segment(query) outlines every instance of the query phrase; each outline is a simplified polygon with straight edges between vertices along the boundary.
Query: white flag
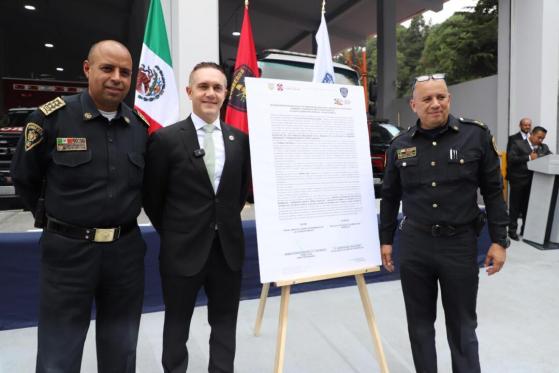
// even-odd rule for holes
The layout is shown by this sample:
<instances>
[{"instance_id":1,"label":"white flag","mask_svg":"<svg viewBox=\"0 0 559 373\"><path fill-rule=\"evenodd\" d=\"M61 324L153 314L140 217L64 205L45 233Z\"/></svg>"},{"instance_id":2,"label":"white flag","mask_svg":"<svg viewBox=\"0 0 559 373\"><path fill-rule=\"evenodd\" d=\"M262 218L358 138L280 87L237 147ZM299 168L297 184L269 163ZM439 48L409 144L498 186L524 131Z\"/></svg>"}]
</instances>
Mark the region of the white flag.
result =
<instances>
[{"instance_id":1,"label":"white flag","mask_svg":"<svg viewBox=\"0 0 559 373\"><path fill-rule=\"evenodd\" d=\"M160 0L152 0L150 5L143 42L137 79L134 106L150 123L149 133L178 121L179 113L178 96L167 35Z\"/></svg>"},{"instance_id":2,"label":"white flag","mask_svg":"<svg viewBox=\"0 0 559 373\"><path fill-rule=\"evenodd\" d=\"M317 33L315 37L317 44L317 54L313 74L313 83L335 83L333 64L328 32L326 22L324 17L324 13L322 13L321 22Z\"/></svg>"}]
</instances>

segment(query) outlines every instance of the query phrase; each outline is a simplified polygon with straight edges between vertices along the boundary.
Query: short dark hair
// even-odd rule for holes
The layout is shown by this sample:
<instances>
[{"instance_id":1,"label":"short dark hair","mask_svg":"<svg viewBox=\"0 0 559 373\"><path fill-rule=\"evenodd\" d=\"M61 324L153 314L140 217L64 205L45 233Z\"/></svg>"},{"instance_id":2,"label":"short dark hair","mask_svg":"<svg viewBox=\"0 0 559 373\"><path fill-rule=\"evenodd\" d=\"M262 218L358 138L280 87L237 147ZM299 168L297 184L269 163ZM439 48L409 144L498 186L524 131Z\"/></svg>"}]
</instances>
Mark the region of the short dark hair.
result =
<instances>
[{"instance_id":1,"label":"short dark hair","mask_svg":"<svg viewBox=\"0 0 559 373\"><path fill-rule=\"evenodd\" d=\"M195 71L199 70L203 68L212 68L220 71L224 76L227 83L227 76L222 66L214 62L201 62L197 64L196 64L192 70L189 76L189 84L191 83L192 77Z\"/></svg>"},{"instance_id":2,"label":"short dark hair","mask_svg":"<svg viewBox=\"0 0 559 373\"><path fill-rule=\"evenodd\" d=\"M533 134L537 132L542 132L546 134L547 132L547 130L543 127L539 126L535 126L532 130L531 133Z\"/></svg>"}]
</instances>

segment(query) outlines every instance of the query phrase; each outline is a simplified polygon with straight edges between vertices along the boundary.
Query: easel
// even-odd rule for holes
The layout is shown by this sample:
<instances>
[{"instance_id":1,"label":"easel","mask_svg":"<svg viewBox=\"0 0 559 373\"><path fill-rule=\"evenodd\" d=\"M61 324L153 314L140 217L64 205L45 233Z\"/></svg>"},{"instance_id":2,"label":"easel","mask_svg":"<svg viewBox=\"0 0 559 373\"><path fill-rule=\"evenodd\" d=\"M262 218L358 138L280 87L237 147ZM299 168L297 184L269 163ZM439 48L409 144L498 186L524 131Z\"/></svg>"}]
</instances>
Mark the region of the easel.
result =
<instances>
[{"instance_id":1,"label":"easel","mask_svg":"<svg viewBox=\"0 0 559 373\"><path fill-rule=\"evenodd\" d=\"M350 271L292 280L274 283L276 287L281 287L281 294L279 320L274 369L274 373L279 373L283 372L288 313L288 308L291 285L334 278L349 276L355 276L368 325L375 345L377 357L380 366L381 372L385 373L389 372L374 315L370 298L367 289L364 277L364 273L380 271L380 267L374 267ZM255 325L254 333L255 337L259 335L265 307L266 301L271 283L264 283L261 292Z\"/></svg>"}]
</instances>

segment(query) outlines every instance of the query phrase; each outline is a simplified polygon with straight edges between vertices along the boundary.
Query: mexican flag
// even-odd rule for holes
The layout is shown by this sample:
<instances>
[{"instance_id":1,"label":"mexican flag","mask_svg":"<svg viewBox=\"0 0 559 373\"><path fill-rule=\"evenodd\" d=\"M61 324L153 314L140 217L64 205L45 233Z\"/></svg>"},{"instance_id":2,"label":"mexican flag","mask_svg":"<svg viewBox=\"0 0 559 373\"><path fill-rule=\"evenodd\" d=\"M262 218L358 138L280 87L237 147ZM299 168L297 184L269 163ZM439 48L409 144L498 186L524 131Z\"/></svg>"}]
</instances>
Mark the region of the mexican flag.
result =
<instances>
[{"instance_id":1,"label":"mexican flag","mask_svg":"<svg viewBox=\"0 0 559 373\"><path fill-rule=\"evenodd\" d=\"M178 121L179 113L178 97L170 50L160 0L152 0L149 9L142 48L136 86L134 107L139 112L150 122L149 134L160 128Z\"/></svg>"}]
</instances>

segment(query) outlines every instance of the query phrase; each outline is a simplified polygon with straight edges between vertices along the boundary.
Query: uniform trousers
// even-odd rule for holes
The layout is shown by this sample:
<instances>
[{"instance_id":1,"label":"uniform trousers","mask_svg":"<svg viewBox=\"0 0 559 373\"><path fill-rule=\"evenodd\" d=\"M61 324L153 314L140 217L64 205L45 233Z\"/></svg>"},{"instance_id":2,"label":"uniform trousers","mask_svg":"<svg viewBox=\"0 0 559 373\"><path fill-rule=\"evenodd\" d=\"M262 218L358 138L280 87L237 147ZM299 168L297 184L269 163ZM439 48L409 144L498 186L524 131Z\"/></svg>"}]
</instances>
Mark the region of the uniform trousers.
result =
<instances>
[{"instance_id":1,"label":"uniform trousers","mask_svg":"<svg viewBox=\"0 0 559 373\"><path fill-rule=\"evenodd\" d=\"M522 226L520 234L523 235L524 230L531 188L531 182L510 182L510 190L509 213L510 219L508 231L516 233L518 225L518 219L521 213L522 217Z\"/></svg>"},{"instance_id":2,"label":"uniform trousers","mask_svg":"<svg viewBox=\"0 0 559 373\"><path fill-rule=\"evenodd\" d=\"M185 373L188 366L188 351L186 345L188 339L191 320L199 290L203 287L207 297L208 321L211 328L209 344L209 359L208 372L213 373L233 373L236 344L236 327L240 295L241 281L241 271L235 271L231 270L224 258L218 235L216 234L209 256L201 271L193 276L178 276L162 275L162 283L165 312L163 336L163 348L162 361L164 372L169 373Z\"/></svg>"},{"instance_id":3,"label":"uniform trousers","mask_svg":"<svg viewBox=\"0 0 559 373\"><path fill-rule=\"evenodd\" d=\"M144 289L144 260L146 245L137 226L112 243L98 243L66 237L57 233L45 231L41 238L42 257L41 262L40 295L40 305L38 331L37 373L79 373L81 365L84 344L90 323L93 300L96 307L96 340L98 373L135 373L137 339L142 308Z\"/></svg>"},{"instance_id":4,"label":"uniform trousers","mask_svg":"<svg viewBox=\"0 0 559 373\"><path fill-rule=\"evenodd\" d=\"M480 372L477 337L475 331L477 324L476 306L479 269L477 262L477 236L473 226L451 236L435 236L406 223L401 227L400 256L400 272L407 317L409 337L416 371L422 373L437 373L437 359L435 345L435 324L437 309L438 285L441 289L442 304L444 309L447 337L452 359L452 368L454 373L471 373Z\"/></svg>"}]
</instances>

